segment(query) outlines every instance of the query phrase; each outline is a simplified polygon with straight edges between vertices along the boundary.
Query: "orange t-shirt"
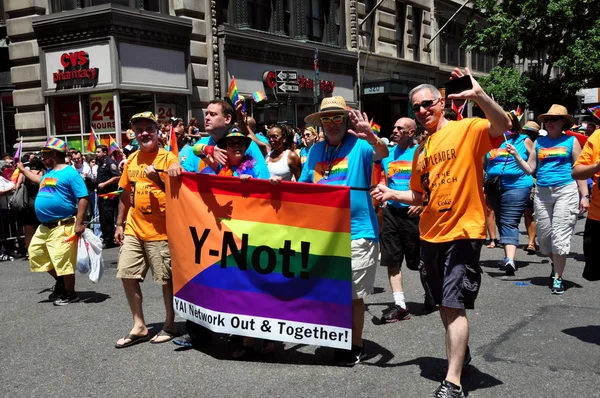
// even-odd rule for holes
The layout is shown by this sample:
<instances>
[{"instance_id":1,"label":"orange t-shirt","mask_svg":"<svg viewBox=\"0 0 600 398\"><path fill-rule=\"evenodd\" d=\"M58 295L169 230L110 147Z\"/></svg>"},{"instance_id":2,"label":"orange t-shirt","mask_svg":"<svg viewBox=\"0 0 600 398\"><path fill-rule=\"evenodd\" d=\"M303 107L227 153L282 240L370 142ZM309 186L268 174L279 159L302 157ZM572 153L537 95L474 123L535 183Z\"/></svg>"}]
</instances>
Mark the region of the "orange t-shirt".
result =
<instances>
[{"instance_id":1,"label":"orange t-shirt","mask_svg":"<svg viewBox=\"0 0 600 398\"><path fill-rule=\"evenodd\" d=\"M583 147L579 156L573 166L574 167L581 164L586 166L595 164L600 161L600 130L596 130L588 139L586 143ZM598 189L598 180L600 176L600 172L593 176L593 184L592 186L590 207L588 211L588 218L598 221L600 221L600 192Z\"/></svg>"},{"instance_id":2,"label":"orange t-shirt","mask_svg":"<svg viewBox=\"0 0 600 398\"><path fill-rule=\"evenodd\" d=\"M423 194L424 207L420 222L420 231L421 239L435 243L448 242L461 239L485 239L486 233L483 188L483 174L482 159L492 148L489 132L489 122L485 119L466 118L459 121L451 121L440 130L431 135L417 149L413 163L413 171L410 182L410 189Z\"/></svg>"},{"instance_id":3,"label":"orange t-shirt","mask_svg":"<svg viewBox=\"0 0 600 398\"><path fill-rule=\"evenodd\" d=\"M148 165L154 164L157 169L165 170L165 173L158 173L162 176L166 176L166 171L171 164L178 163L177 157L172 153L160 148L158 152L148 153L138 151L131 155L125 166L118 185L126 191L122 194L130 194L130 205L124 234L135 236L144 241L150 241L167 240L165 211L166 195L156 184L146 177L145 170Z\"/></svg>"}]
</instances>

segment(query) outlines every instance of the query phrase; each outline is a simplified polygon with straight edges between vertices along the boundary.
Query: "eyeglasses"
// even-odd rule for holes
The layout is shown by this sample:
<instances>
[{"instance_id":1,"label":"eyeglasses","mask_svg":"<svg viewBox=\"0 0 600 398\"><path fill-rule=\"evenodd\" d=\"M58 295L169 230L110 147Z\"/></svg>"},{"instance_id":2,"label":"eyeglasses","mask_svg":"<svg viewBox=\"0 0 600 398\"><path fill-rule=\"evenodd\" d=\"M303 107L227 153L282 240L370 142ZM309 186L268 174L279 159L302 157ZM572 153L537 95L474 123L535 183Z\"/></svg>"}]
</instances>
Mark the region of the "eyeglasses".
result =
<instances>
[{"instance_id":1,"label":"eyeglasses","mask_svg":"<svg viewBox=\"0 0 600 398\"><path fill-rule=\"evenodd\" d=\"M405 130L404 129L404 127L400 126L393 126L392 128L392 132L393 131L397 129L399 131Z\"/></svg>"},{"instance_id":2,"label":"eyeglasses","mask_svg":"<svg viewBox=\"0 0 600 398\"><path fill-rule=\"evenodd\" d=\"M420 112L421 107L425 109L428 109L439 102L441 98L433 100L425 100L420 103L417 103L412 105L412 109L414 113Z\"/></svg>"},{"instance_id":3,"label":"eyeglasses","mask_svg":"<svg viewBox=\"0 0 600 398\"><path fill-rule=\"evenodd\" d=\"M342 123L344 119L344 115L335 115L333 116L325 116L320 118L321 123L324 125L329 125L333 123L338 124Z\"/></svg>"},{"instance_id":4,"label":"eyeglasses","mask_svg":"<svg viewBox=\"0 0 600 398\"><path fill-rule=\"evenodd\" d=\"M312 137L312 134L310 133L306 133L308 134L303 134L304 137Z\"/></svg>"},{"instance_id":5,"label":"eyeglasses","mask_svg":"<svg viewBox=\"0 0 600 398\"><path fill-rule=\"evenodd\" d=\"M546 117L544 121L547 122L556 122L562 119L562 117L556 116L552 117Z\"/></svg>"}]
</instances>

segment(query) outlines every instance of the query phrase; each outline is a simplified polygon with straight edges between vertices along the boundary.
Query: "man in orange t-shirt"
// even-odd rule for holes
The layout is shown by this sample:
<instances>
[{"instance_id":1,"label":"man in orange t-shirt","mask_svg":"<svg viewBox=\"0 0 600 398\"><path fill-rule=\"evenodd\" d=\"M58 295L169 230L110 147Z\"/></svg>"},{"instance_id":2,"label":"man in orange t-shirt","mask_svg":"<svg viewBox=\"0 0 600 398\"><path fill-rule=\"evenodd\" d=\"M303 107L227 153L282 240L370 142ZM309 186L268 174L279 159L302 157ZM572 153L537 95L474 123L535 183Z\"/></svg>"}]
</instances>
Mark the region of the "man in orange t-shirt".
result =
<instances>
[{"instance_id":1,"label":"man in orange t-shirt","mask_svg":"<svg viewBox=\"0 0 600 398\"><path fill-rule=\"evenodd\" d=\"M485 113L487 120L467 118L460 121L449 121L444 116L445 100L434 86L423 84L410 91L409 98L416 118L426 129L428 136L415 153L409 191L394 191L383 185L378 185L371 194L380 201L395 200L411 205L423 205L420 223L421 257L425 278L436 303L440 305L440 313L446 332L448 359L448 369L444 379L436 391L436 396L463 397L461 382L462 367L470 361L468 350L469 328L465 309L472 309L481 284L481 270L479 266L480 249L486 236L483 191L483 178L482 157L493 148L492 139L499 137L511 127L510 119L500 106L489 97L471 76L472 88L463 92L449 95L449 99L473 100ZM452 73L452 79L460 78L464 74L456 68ZM469 76L469 69L464 69Z\"/></svg>"},{"instance_id":2,"label":"man in orange t-shirt","mask_svg":"<svg viewBox=\"0 0 600 398\"><path fill-rule=\"evenodd\" d=\"M583 277L589 280L600 280L600 254L597 249L600 244L600 192L598 183L600 175L600 130L596 130L588 139L573 167L572 173L572 177L577 180L585 180L589 178L593 178L593 183L592 188L589 192L591 196L589 211L585 226L583 246L585 261L585 265Z\"/></svg>"},{"instance_id":3,"label":"man in orange t-shirt","mask_svg":"<svg viewBox=\"0 0 600 398\"><path fill-rule=\"evenodd\" d=\"M142 307L142 295L140 284L144 279L149 267L152 271L154 281L162 286L166 315L165 322L161 331L151 339L151 343L163 343L171 340L178 334L174 323L173 296L169 248L166 234L165 197L165 184L156 171L179 167L178 159L172 152L168 152L158 146L158 125L153 112L144 112L133 115L131 119L132 127L141 150L130 154L118 185L125 191L121 194L115 236L115 240L121 247L117 268L117 275L122 281L135 324L126 336L116 342L115 347L121 349L150 339L145 322ZM125 218L127 223L123 229Z\"/></svg>"}]
</instances>

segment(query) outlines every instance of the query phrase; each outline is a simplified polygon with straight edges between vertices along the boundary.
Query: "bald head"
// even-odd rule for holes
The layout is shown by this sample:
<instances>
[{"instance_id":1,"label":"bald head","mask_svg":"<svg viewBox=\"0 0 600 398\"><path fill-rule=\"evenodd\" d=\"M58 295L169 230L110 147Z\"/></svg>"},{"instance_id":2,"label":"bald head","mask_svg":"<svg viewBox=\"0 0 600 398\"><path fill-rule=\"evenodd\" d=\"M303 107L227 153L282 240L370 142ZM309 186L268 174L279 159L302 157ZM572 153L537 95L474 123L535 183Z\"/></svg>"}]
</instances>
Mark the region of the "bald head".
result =
<instances>
[{"instance_id":1,"label":"bald head","mask_svg":"<svg viewBox=\"0 0 600 398\"><path fill-rule=\"evenodd\" d=\"M404 117L397 120L394 125L394 129L391 136L392 141L396 142L399 145L404 148L411 146L416 132L416 122L410 118Z\"/></svg>"},{"instance_id":2,"label":"bald head","mask_svg":"<svg viewBox=\"0 0 600 398\"><path fill-rule=\"evenodd\" d=\"M252 129L252 132L256 132L257 123L255 119L251 116L247 116L249 117L246 117L246 124L251 131Z\"/></svg>"}]
</instances>

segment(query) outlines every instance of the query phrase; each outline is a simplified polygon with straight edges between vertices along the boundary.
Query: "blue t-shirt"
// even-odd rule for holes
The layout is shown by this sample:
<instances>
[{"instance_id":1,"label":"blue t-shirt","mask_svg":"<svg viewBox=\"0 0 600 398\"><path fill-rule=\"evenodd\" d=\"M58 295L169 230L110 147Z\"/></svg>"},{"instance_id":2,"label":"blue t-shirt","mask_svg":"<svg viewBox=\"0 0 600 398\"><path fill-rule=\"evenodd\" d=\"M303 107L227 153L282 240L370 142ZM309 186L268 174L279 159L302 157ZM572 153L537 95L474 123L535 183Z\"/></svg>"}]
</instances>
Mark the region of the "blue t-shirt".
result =
<instances>
[{"instance_id":1,"label":"blue t-shirt","mask_svg":"<svg viewBox=\"0 0 600 398\"><path fill-rule=\"evenodd\" d=\"M540 137L536 140L536 150L538 166L537 167L537 185L541 187L561 187L575 181L571 176L572 164L573 164L572 155L573 146L575 137L562 134L559 138L553 139L548 136Z\"/></svg>"},{"instance_id":2,"label":"blue t-shirt","mask_svg":"<svg viewBox=\"0 0 600 398\"><path fill-rule=\"evenodd\" d=\"M300 151L300 156L301 164L303 165L305 164L308 157L308 155L312 146L309 148L305 146L306 147L302 147Z\"/></svg>"},{"instance_id":3,"label":"blue t-shirt","mask_svg":"<svg viewBox=\"0 0 600 398\"><path fill-rule=\"evenodd\" d=\"M373 147L365 141L360 139L353 135L347 134L339 147L331 147L324 141L314 144L310 151L299 181L311 183L348 186L365 190L351 189L350 199L351 207L351 239L356 240L361 238L378 241L378 225L371 198L368 191L371 185L373 161Z\"/></svg>"},{"instance_id":4,"label":"blue t-shirt","mask_svg":"<svg viewBox=\"0 0 600 398\"><path fill-rule=\"evenodd\" d=\"M79 199L88 196L88 192L83 179L75 169L67 166L59 170L50 169L46 174L41 177L38 193L35 200L34 205L37 217L40 222L47 223L52 222L73 216L77 213Z\"/></svg>"},{"instance_id":5,"label":"blue t-shirt","mask_svg":"<svg viewBox=\"0 0 600 398\"><path fill-rule=\"evenodd\" d=\"M533 177L527 174L521 169L513 156L506 150L506 141L503 141L499 148L493 149L486 155L487 162L486 173L487 177L492 177L501 176L501 182L502 190L525 188L531 188L533 185ZM507 139L510 144L514 146L517 151L525 161L528 159L529 153L525 145L525 140L528 138L524 133Z\"/></svg>"},{"instance_id":6,"label":"blue t-shirt","mask_svg":"<svg viewBox=\"0 0 600 398\"><path fill-rule=\"evenodd\" d=\"M415 145L411 148L402 149L397 144L390 152L389 156L383 159L382 163L386 178L388 187L400 191L405 191L409 190L409 184L411 176L414 155L417 145ZM388 205L399 208L405 208L409 206L400 202L388 200Z\"/></svg>"},{"instance_id":7,"label":"blue t-shirt","mask_svg":"<svg viewBox=\"0 0 600 398\"><path fill-rule=\"evenodd\" d=\"M263 179L269 179L270 175L263 155L259 147L255 142L251 142L249 147L245 153L246 156L250 156L257 160L256 164L253 168L256 178ZM182 167L185 171L203 174L216 174L212 168L207 166L199 170L201 157L195 156L189 156L181 163ZM216 146L216 144L212 137L204 137L197 142L208 145Z\"/></svg>"},{"instance_id":8,"label":"blue t-shirt","mask_svg":"<svg viewBox=\"0 0 600 398\"><path fill-rule=\"evenodd\" d=\"M263 135L263 133L255 133L256 137L262 142L270 146L268 138Z\"/></svg>"},{"instance_id":9,"label":"blue t-shirt","mask_svg":"<svg viewBox=\"0 0 600 398\"><path fill-rule=\"evenodd\" d=\"M186 144L184 147L179 150L179 161L181 165L188 157L195 157L193 153L193 147L192 145Z\"/></svg>"}]
</instances>

